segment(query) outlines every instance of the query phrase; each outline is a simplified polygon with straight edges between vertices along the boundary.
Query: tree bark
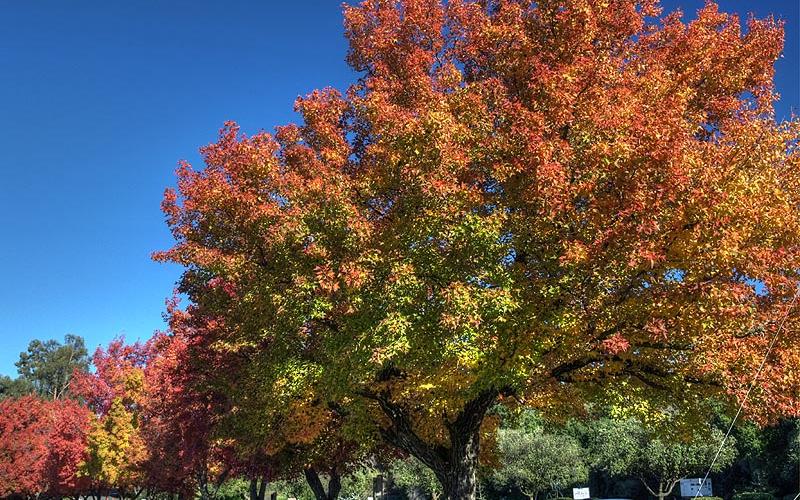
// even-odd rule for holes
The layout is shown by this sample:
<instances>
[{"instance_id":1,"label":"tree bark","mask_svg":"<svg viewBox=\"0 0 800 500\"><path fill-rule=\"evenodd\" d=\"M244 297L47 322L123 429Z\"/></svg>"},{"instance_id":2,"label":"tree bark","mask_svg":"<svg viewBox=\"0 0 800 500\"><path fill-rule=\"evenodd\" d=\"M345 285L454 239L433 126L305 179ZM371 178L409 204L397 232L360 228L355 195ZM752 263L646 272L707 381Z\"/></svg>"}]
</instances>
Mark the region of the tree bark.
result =
<instances>
[{"instance_id":1,"label":"tree bark","mask_svg":"<svg viewBox=\"0 0 800 500\"><path fill-rule=\"evenodd\" d=\"M266 477L262 476L262 477L255 476L250 479L250 500L264 500L267 486L268 482Z\"/></svg>"},{"instance_id":2,"label":"tree bark","mask_svg":"<svg viewBox=\"0 0 800 500\"><path fill-rule=\"evenodd\" d=\"M341 489L341 479L339 474L334 467L329 472L329 479L327 491L322 483L318 471L312 467L304 470L304 474L307 481L315 496L316 500L335 500L337 499Z\"/></svg>"},{"instance_id":3,"label":"tree bark","mask_svg":"<svg viewBox=\"0 0 800 500\"><path fill-rule=\"evenodd\" d=\"M266 477L262 477L258 492L258 500L264 500L265 498L266 490L268 482Z\"/></svg>"},{"instance_id":4,"label":"tree bark","mask_svg":"<svg viewBox=\"0 0 800 500\"><path fill-rule=\"evenodd\" d=\"M669 486L663 480L659 480L657 492L650 488L645 479L640 478L640 480L650 494L658 498L658 500L663 500L671 494L674 488L680 481L680 479L674 480L668 480Z\"/></svg>"},{"instance_id":5,"label":"tree bark","mask_svg":"<svg viewBox=\"0 0 800 500\"><path fill-rule=\"evenodd\" d=\"M385 395L371 395L379 404L382 410L391 421L392 426L382 431L385 439L390 443L405 451L418 459L432 470L443 487L443 497L448 500L475 500L477 496L477 470L480 445L480 428L487 412L496 401L500 391L492 389L483 392L467 403L454 420L445 422L449 436L449 447L437 446L426 443L415 433L410 415Z\"/></svg>"}]
</instances>

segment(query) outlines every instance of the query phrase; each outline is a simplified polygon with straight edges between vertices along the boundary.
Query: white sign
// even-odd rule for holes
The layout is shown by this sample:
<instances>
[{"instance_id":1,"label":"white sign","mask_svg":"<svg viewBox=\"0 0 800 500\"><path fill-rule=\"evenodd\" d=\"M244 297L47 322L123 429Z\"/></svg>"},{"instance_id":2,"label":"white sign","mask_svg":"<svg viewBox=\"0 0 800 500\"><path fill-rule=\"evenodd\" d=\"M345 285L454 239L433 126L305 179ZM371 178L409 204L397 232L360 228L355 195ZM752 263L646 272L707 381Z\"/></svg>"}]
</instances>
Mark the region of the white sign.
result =
<instances>
[{"instance_id":1,"label":"white sign","mask_svg":"<svg viewBox=\"0 0 800 500\"><path fill-rule=\"evenodd\" d=\"M590 491L588 487L584 488L573 488L573 500L586 500L590 499Z\"/></svg>"},{"instance_id":2,"label":"white sign","mask_svg":"<svg viewBox=\"0 0 800 500\"><path fill-rule=\"evenodd\" d=\"M704 483L701 478L695 478L691 479L684 479L680 481L680 489L682 497L690 497L701 496L708 497L712 496L712 488L711 479L706 479Z\"/></svg>"}]
</instances>

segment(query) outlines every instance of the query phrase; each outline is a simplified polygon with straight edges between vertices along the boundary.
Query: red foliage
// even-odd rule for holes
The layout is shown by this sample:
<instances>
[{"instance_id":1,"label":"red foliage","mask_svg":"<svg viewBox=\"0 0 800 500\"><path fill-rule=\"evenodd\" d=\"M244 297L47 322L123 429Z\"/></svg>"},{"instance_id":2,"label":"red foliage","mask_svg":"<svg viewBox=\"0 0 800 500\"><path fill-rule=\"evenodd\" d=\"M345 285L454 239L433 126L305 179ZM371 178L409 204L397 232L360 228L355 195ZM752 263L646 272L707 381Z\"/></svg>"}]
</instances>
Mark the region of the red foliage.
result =
<instances>
[{"instance_id":1,"label":"red foliage","mask_svg":"<svg viewBox=\"0 0 800 500\"><path fill-rule=\"evenodd\" d=\"M214 390L210 379L221 366L217 360L204 358L210 351L203 349L203 338L195 334L195 330L188 322L189 317L177 307L177 301L169 301L168 308L170 323L170 333L157 333L147 346L149 360L145 372L146 397L143 402L143 431L150 453L150 460L146 466L150 480L160 491L191 492L196 485L203 489L209 477L220 473L219 457L220 451L211 440L216 411L221 407L220 399Z\"/></svg>"},{"instance_id":2,"label":"red foliage","mask_svg":"<svg viewBox=\"0 0 800 500\"><path fill-rule=\"evenodd\" d=\"M19 399L8 399L0 402L0 486L0 497L15 495L32 496L40 494L57 495L71 495L83 489L84 482L77 474L79 464L83 460L87 434L91 419L90 411L73 400L46 401L33 396L27 396Z\"/></svg>"},{"instance_id":3,"label":"red foliage","mask_svg":"<svg viewBox=\"0 0 800 500\"><path fill-rule=\"evenodd\" d=\"M141 343L125 344L124 338L116 338L108 345L107 349L98 348L92 358L96 373L82 372L76 372L71 382L70 392L86 401L90 408L98 414L106 414L114 398L122 398L126 405L134 404L140 396L142 380L140 376L147 360L147 347Z\"/></svg>"}]
</instances>

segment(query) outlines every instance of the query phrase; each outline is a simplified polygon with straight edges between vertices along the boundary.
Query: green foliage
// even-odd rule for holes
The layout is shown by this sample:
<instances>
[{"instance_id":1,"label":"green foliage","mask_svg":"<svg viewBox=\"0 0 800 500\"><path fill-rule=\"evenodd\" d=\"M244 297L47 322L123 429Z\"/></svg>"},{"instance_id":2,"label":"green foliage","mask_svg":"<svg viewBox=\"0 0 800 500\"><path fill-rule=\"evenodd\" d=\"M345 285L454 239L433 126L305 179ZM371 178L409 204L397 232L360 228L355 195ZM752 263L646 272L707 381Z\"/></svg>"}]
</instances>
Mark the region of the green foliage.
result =
<instances>
[{"instance_id":1,"label":"green foliage","mask_svg":"<svg viewBox=\"0 0 800 500\"><path fill-rule=\"evenodd\" d=\"M365 466L356 469L342 478L341 487L339 497L343 500L360 500L372 496L373 478L381 473L372 467Z\"/></svg>"},{"instance_id":2,"label":"green foliage","mask_svg":"<svg viewBox=\"0 0 800 500\"><path fill-rule=\"evenodd\" d=\"M639 478L651 492L657 490L670 490L681 478L704 472L708 469L723 440L723 433L717 429L711 429L707 432L688 436L673 436L661 435L646 428L639 422L633 419L619 421L608 419L601 419L594 425L590 443L593 468L603 471L614 477L631 476ZM718 472L732 463L736 455L735 442L734 438L729 438L725 443L711 471Z\"/></svg>"},{"instance_id":3,"label":"green foliage","mask_svg":"<svg viewBox=\"0 0 800 500\"><path fill-rule=\"evenodd\" d=\"M800 421L794 419L791 423L793 429L787 441L788 444L787 449L786 459L783 463L783 467L782 474L787 480L796 478L798 473L800 470Z\"/></svg>"},{"instance_id":4,"label":"green foliage","mask_svg":"<svg viewBox=\"0 0 800 500\"><path fill-rule=\"evenodd\" d=\"M391 474L395 485L401 488L408 493L415 491L422 493L434 499L439 497L442 493L441 485L433 472L416 458L412 457L406 459L399 459L393 462L390 467Z\"/></svg>"},{"instance_id":5,"label":"green foliage","mask_svg":"<svg viewBox=\"0 0 800 500\"><path fill-rule=\"evenodd\" d=\"M510 489L517 488L525 495L533 497L544 491L557 490L588 480L588 469L583 458L584 454L579 442L571 436L545 433L541 430L521 429L501 429L498 436L501 466L492 476L492 480L496 485Z\"/></svg>"},{"instance_id":6,"label":"green foliage","mask_svg":"<svg viewBox=\"0 0 800 500\"><path fill-rule=\"evenodd\" d=\"M734 491L773 491L783 493L792 493L790 500L796 495L800 465L800 421L793 419L786 419L768 427L762 427L750 422L740 422L734 429L733 434L736 439L736 445L739 456L728 475L732 480L728 487ZM719 423L720 428L727 428L730 424L730 418L721 417Z\"/></svg>"},{"instance_id":7,"label":"green foliage","mask_svg":"<svg viewBox=\"0 0 800 500\"><path fill-rule=\"evenodd\" d=\"M304 479L300 477L290 480L285 480L273 482L270 486L269 491L278 491L278 499L295 498L298 500L315 500L315 496Z\"/></svg>"},{"instance_id":8,"label":"green foliage","mask_svg":"<svg viewBox=\"0 0 800 500\"><path fill-rule=\"evenodd\" d=\"M19 378L13 379L7 376L0 376L0 399L19 397L30 394L34 392L33 385L27 379Z\"/></svg>"},{"instance_id":9,"label":"green foliage","mask_svg":"<svg viewBox=\"0 0 800 500\"><path fill-rule=\"evenodd\" d=\"M65 396L71 376L75 370L86 371L89 365L89 356L82 337L73 335L66 335L63 344L55 340L40 341L34 340L30 342L26 352L20 353L19 361L15 364L22 380L21 384L29 384L35 393L42 397L53 399L58 399Z\"/></svg>"},{"instance_id":10,"label":"green foliage","mask_svg":"<svg viewBox=\"0 0 800 500\"><path fill-rule=\"evenodd\" d=\"M214 496L216 500L240 500L249 499L249 481L244 478L234 478L226 481L218 488Z\"/></svg>"},{"instance_id":11,"label":"green foliage","mask_svg":"<svg viewBox=\"0 0 800 500\"><path fill-rule=\"evenodd\" d=\"M769 493L765 492L744 492L733 495L732 500L775 500L775 496Z\"/></svg>"}]
</instances>

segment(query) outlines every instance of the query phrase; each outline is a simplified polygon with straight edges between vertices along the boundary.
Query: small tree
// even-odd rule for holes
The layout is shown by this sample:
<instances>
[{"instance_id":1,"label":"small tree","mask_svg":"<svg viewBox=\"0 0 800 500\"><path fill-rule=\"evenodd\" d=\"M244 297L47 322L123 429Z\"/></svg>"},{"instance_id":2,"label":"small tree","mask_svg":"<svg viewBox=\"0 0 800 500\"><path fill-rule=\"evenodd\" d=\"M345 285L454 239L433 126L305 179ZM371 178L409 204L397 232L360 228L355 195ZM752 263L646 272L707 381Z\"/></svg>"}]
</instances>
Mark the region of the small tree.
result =
<instances>
[{"instance_id":1,"label":"small tree","mask_svg":"<svg viewBox=\"0 0 800 500\"><path fill-rule=\"evenodd\" d=\"M413 457L408 457L410 458L397 460L391 464L391 472L394 484L408 492L413 491L417 491L430 497L434 500L438 500L442 493L442 488L433 471L417 459Z\"/></svg>"},{"instance_id":2,"label":"small tree","mask_svg":"<svg viewBox=\"0 0 800 500\"><path fill-rule=\"evenodd\" d=\"M363 466L356 468L351 472L343 477L341 483L341 489L339 493L339 498L346 500L360 500L373 495L373 479L381 472L367 464Z\"/></svg>"},{"instance_id":3,"label":"small tree","mask_svg":"<svg viewBox=\"0 0 800 500\"><path fill-rule=\"evenodd\" d=\"M528 431L523 429L503 429L499 432L498 441L502 466L493 474L492 479L496 484L508 488L517 488L529 498L537 498L540 493L552 490L558 491L565 487L588 480L588 471L581 446L575 438L563 435L545 433L541 430Z\"/></svg>"},{"instance_id":4,"label":"small tree","mask_svg":"<svg viewBox=\"0 0 800 500\"><path fill-rule=\"evenodd\" d=\"M710 467L712 472L718 472L732 463L735 457L735 440L731 437L723 443L723 433L717 429L712 429L706 435L697 434L684 441L684 436L661 436L648 430L637 421L633 419L622 421L603 419L596 424L591 440L592 446L593 465L596 469L603 470L613 476L630 476L638 478L650 494L661 500L671 494L680 480L690 475L703 475ZM721 450L715 463L711 464L718 450Z\"/></svg>"}]
</instances>

